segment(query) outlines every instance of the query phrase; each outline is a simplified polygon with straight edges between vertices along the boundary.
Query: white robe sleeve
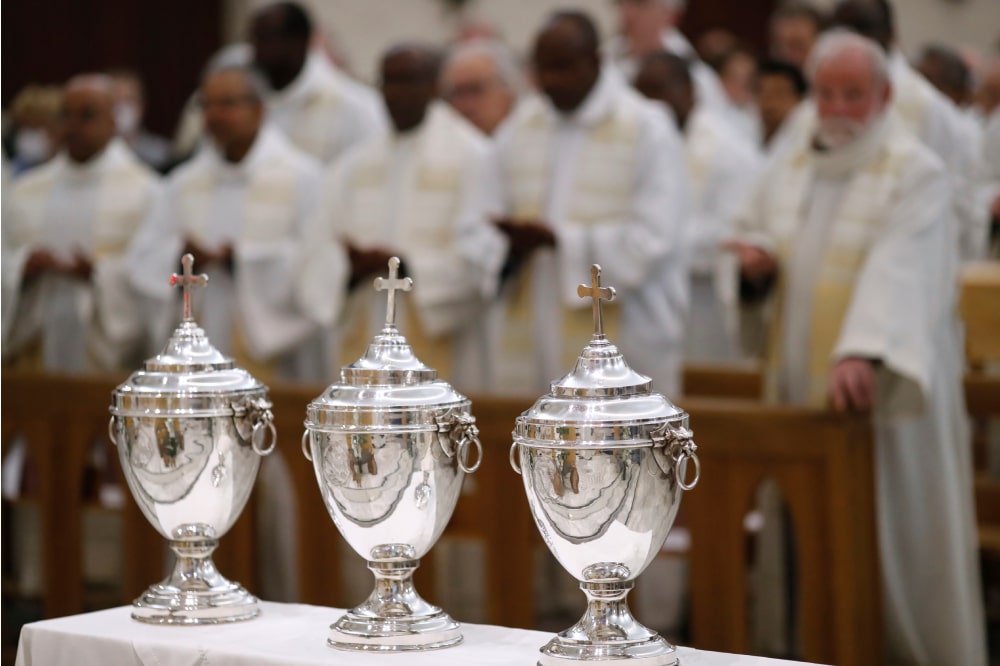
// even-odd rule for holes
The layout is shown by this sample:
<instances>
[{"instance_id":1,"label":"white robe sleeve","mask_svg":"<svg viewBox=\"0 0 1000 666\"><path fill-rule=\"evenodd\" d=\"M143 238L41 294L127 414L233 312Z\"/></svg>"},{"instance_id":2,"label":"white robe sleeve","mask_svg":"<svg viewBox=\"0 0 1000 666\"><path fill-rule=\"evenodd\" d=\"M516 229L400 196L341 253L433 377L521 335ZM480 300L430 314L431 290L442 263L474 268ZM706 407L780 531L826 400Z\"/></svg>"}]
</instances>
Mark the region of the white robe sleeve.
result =
<instances>
[{"instance_id":1,"label":"white robe sleeve","mask_svg":"<svg viewBox=\"0 0 1000 666\"><path fill-rule=\"evenodd\" d=\"M903 176L895 207L884 224L884 229L871 248L854 286L852 300L845 317L833 355L834 361L850 357L879 359L892 378L882 385L892 390L889 395L880 394L882 402L907 410L921 409L930 391L936 338L953 318L957 259L957 246L951 214L951 191L947 175L940 169L923 162L909 167L909 172Z\"/></svg>"},{"instance_id":2,"label":"white robe sleeve","mask_svg":"<svg viewBox=\"0 0 1000 666\"><path fill-rule=\"evenodd\" d=\"M591 256L603 269L606 282L622 289L637 289L652 270L656 262L667 260L668 256L683 260L687 246L687 232L688 206L686 190L686 177L680 140L676 131L668 125L665 115L651 109L646 112L637 147L632 203L628 218L598 225L561 225L556 249L563 270L561 290L568 305L577 307L576 287L581 281L581 259L586 264Z\"/></svg>"}]
</instances>

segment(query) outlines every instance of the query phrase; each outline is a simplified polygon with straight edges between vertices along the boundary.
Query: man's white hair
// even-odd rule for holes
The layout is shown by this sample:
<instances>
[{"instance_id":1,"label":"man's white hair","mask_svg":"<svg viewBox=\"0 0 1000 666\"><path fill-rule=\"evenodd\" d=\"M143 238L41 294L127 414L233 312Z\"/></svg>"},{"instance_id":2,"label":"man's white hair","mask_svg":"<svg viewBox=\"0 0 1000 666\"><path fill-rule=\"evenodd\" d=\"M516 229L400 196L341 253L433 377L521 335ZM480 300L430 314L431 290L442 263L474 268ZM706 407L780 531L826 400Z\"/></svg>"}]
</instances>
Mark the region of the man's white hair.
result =
<instances>
[{"instance_id":1,"label":"man's white hair","mask_svg":"<svg viewBox=\"0 0 1000 666\"><path fill-rule=\"evenodd\" d=\"M858 34L841 28L836 28L823 33L813 48L806 64L806 73L810 83L814 82L815 76L820 66L830 60L849 52L860 52L869 60L873 78L878 86L890 83L890 68L888 59L883 49L874 41Z\"/></svg>"},{"instance_id":2,"label":"man's white hair","mask_svg":"<svg viewBox=\"0 0 1000 666\"><path fill-rule=\"evenodd\" d=\"M490 38L478 38L459 43L451 48L448 53L442 70L442 74L455 63L473 57L486 56L494 63L499 77L516 95L520 95L525 87L524 75L520 64L510 48L498 40Z\"/></svg>"}]
</instances>

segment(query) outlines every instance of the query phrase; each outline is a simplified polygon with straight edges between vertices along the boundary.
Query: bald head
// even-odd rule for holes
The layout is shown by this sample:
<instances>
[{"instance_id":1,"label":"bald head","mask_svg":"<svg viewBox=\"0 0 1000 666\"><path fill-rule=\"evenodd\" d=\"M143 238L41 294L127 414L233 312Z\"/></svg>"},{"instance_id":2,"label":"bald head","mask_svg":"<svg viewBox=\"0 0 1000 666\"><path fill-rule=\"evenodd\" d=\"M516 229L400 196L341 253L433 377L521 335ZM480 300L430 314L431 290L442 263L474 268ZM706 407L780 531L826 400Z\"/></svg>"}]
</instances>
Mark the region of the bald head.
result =
<instances>
[{"instance_id":1,"label":"bald head","mask_svg":"<svg viewBox=\"0 0 1000 666\"><path fill-rule=\"evenodd\" d=\"M819 40L810 57L808 68L820 122L819 139L829 147L838 147L854 140L876 119L881 117L887 107L891 93L888 64L884 51L874 42L857 34L841 30L834 30L827 33Z\"/></svg>"},{"instance_id":2,"label":"bald head","mask_svg":"<svg viewBox=\"0 0 1000 666\"><path fill-rule=\"evenodd\" d=\"M509 113L515 102L520 85L521 73L513 54L502 44L494 40L478 39L459 45L452 50L443 67L441 78L442 96L461 114L486 134L492 134Z\"/></svg>"},{"instance_id":3,"label":"bald head","mask_svg":"<svg viewBox=\"0 0 1000 666\"><path fill-rule=\"evenodd\" d=\"M397 131L404 132L414 129L422 123L428 106L437 94L437 80L441 62L441 56L438 50L432 47L418 44L402 44L391 48L383 57L381 63L381 90L392 122Z\"/></svg>"},{"instance_id":4,"label":"bald head","mask_svg":"<svg viewBox=\"0 0 1000 666\"><path fill-rule=\"evenodd\" d=\"M969 103L972 90L971 73L966 63L958 52L942 45L930 45L924 48L918 60L917 67L921 74L931 82L939 91L950 99L959 107L964 107Z\"/></svg>"},{"instance_id":5,"label":"bald head","mask_svg":"<svg viewBox=\"0 0 1000 666\"><path fill-rule=\"evenodd\" d=\"M253 46L255 66L261 71L275 90L282 90L297 77L305 63L313 28L308 14L302 6L294 2L278 2L266 6L258 10L252 17L250 27L250 40Z\"/></svg>"},{"instance_id":6,"label":"bald head","mask_svg":"<svg viewBox=\"0 0 1000 666\"><path fill-rule=\"evenodd\" d=\"M694 92L689 66L686 60L666 51L654 51L643 58L634 82L636 89L646 97L664 103L672 109L679 125L683 129L694 106Z\"/></svg>"},{"instance_id":7,"label":"bald head","mask_svg":"<svg viewBox=\"0 0 1000 666\"><path fill-rule=\"evenodd\" d=\"M74 77L67 82L64 93L61 114L63 123L64 143L69 157L74 161L80 163L87 162L103 150L116 134L114 115L113 80L108 76L101 74L85 74Z\"/></svg>"},{"instance_id":8,"label":"bald head","mask_svg":"<svg viewBox=\"0 0 1000 666\"><path fill-rule=\"evenodd\" d=\"M256 72L248 68L223 66L210 70L204 77L199 92L199 98L207 131L227 160L235 163L243 159L254 143L264 116L263 104L265 85Z\"/></svg>"},{"instance_id":9,"label":"bald head","mask_svg":"<svg viewBox=\"0 0 1000 666\"><path fill-rule=\"evenodd\" d=\"M868 38L879 44L885 52L889 52L895 37L893 9L887 0L841 0L834 8L831 22L833 26L849 30Z\"/></svg>"},{"instance_id":10,"label":"bald head","mask_svg":"<svg viewBox=\"0 0 1000 666\"><path fill-rule=\"evenodd\" d=\"M552 15L546 22L536 38L533 51L532 62L538 86L560 112L570 113L579 107L596 83L600 72L599 39L595 24L585 13L574 11L560 11Z\"/></svg>"}]
</instances>

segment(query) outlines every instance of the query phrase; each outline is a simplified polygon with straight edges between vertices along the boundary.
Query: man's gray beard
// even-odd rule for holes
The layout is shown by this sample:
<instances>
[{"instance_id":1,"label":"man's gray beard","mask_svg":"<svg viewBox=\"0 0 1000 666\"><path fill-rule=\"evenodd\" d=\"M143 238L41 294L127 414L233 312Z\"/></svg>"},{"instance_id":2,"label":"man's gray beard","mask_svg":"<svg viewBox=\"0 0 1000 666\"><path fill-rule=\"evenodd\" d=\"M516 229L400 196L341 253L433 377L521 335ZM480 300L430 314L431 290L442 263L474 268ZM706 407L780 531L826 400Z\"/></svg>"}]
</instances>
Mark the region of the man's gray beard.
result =
<instances>
[{"instance_id":1,"label":"man's gray beard","mask_svg":"<svg viewBox=\"0 0 1000 666\"><path fill-rule=\"evenodd\" d=\"M816 141L818 145L827 150L836 150L852 143L865 133L870 127L874 116L870 115L865 121L859 121L852 118L842 117L836 117L819 120L816 132Z\"/></svg>"}]
</instances>

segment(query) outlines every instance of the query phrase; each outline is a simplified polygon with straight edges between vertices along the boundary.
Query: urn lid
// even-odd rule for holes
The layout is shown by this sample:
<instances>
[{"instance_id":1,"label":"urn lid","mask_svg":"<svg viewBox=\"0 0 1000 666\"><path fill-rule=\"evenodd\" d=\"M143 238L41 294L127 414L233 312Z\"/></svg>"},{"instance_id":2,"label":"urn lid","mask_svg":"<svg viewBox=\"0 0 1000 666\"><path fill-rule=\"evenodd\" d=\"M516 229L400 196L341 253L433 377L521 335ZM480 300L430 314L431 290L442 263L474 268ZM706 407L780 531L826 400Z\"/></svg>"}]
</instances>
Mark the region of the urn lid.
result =
<instances>
[{"instance_id":1,"label":"urn lid","mask_svg":"<svg viewBox=\"0 0 1000 666\"><path fill-rule=\"evenodd\" d=\"M632 369L618 349L604 334L601 300L614 300L615 288L600 286L601 267L595 264L591 267L592 283L578 286L578 296L593 298L594 334L570 372L551 384L551 392L540 397L533 406L517 418L514 433L515 440L520 444L569 448L588 446L603 447L653 445L653 441L669 422L683 422L688 415L659 393L653 391L650 379Z\"/></svg>"},{"instance_id":2,"label":"urn lid","mask_svg":"<svg viewBox=\"0 0 1000 666\"><path fill-rule=\"evenodd\" d=\"M331 385L308 405L306 425L313 429L369 428L406 429L423 428L433 424L435 410L467 409L469 401L449 384L437 378L437 371L421 362L396 326L396 291L412 291L413 279L397 277L401 260L393 256L389 262L389 276L375 278L374 290L387 292L386 322L382 330L375 336L362 357L341 369L340 381Z\"/></svg>"},{"instance_id":3,"label":"urn lid","mask_svg":"<svg viewBox=\"0 0 1000 666\"><path fill-rule=\"evenodd\" d=\"M113 391L112 413L119 416L207 416L234 414L234 404L246 398L266 394L267 388L245 370L237 367L234 361L215 348L193 318L191 311L191 287L207 285L207 275L193 275L193 255L187 254L182 258L183 274L170 276L170 285L183 287L184 316L161 353L145 361L142 369L135 372Z\"/></svg>"}]
</instances>

